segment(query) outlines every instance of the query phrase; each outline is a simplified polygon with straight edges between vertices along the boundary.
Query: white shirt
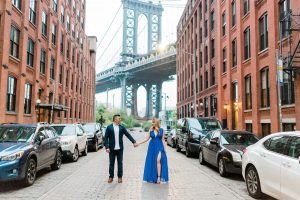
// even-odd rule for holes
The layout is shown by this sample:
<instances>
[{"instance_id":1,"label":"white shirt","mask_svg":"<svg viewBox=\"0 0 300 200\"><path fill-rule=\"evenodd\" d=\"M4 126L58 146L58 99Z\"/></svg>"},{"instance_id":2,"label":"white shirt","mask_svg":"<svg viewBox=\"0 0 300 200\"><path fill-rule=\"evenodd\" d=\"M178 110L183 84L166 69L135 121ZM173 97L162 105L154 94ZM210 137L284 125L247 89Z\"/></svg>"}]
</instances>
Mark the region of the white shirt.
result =
<instances>
[{"instance_id":1,"label":"white shirt","mask_svg":"<svg viewBox=\"0 0 300 200\"><path fill-rule=\"evenodd\" d=\"M114 131L115 141L115 145L114 150L119 150L120 149L119 140L119 125L113 124Z\"/></svg>"}]
</instances>

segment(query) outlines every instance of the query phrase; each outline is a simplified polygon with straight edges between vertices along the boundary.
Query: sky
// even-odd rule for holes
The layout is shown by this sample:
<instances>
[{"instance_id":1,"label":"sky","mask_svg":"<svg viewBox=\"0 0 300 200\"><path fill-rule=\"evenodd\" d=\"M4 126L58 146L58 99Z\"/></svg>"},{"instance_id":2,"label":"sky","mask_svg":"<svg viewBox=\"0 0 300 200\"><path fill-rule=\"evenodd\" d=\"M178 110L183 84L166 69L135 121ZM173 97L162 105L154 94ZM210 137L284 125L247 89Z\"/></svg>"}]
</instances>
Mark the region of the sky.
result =
<instances>
[{"instance_id":1,"label":"sky","mask_svg":"<svg viewBox=\"0 0 300 200\"><path fill-rule=\"evenodd\" d=\"M86 34L89 36L97 36L98 40L98 45L96 63L96 71L97 73L106 69L113 67L114 63L118 62L120 58L119 55L121 51L122 39L122 35L123 9L121 0L87 0L86 7ZM162 17L162 43L165 44L176 42L176 33L177 25L187 0L161 0L164 9ZM167 99L166 107L176 107L176 80L163 83L162 94L166 93ZM147 30L145 25L147 24L145 17L140 16L139 21L139 27L138 31L139 35L138 42L138 48L139 52L143 52L147 48L146 45ZM108 104L116 108L120 108L121 104L121 93L120 89L108 91ZM138 109L140 116L143 116L146 103L146 91L142 86L138 90ZM107 92L104 93L96 94L96 102L106 104L107 100ZM158 0L152 0L153 3L158 3ZM164 98L163 100L163 109L164 105Z\"/></svg>"}]
</instances>

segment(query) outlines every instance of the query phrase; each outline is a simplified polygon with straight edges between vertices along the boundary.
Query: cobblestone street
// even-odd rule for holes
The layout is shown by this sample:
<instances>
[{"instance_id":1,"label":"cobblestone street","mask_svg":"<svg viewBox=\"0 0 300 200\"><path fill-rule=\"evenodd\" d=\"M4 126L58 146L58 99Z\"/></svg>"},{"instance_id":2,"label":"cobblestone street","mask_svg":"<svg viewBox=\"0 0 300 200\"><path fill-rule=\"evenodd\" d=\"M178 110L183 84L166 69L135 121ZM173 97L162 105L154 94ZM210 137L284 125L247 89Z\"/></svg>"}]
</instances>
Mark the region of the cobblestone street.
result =
<instances>
[{"instance_id":1,"label":"cobblestone street","mask_svg":"<svg viewBox=\"0 0 300 200\"><path fill-rule=\"evenodd\" d=\"M204 166L199 166L198 159L192 158L186 158L183 153L178 153L169 146L167 152L169 167L169 172L170 180L169 184L164 184L160 185L144 183L142 182L144 163L147 147L147 143L135 149L128 140L124 138L125 142L124 161L124 175L122 184L118 184L116 178L112 184L107 184L108 172L108 156L104 149L100 149L97 153L90 152L87 157L81 157L77 163L68 162L63 164L60 170L56 171L44 170L38 173L38 177L34 185L28 188L24 188L13 183L0 183L0 199L65 199L147 199L219 199L230 200L241 199L253 199L248 196L245 184L241 176L234 175L227 178L221 178L215 168ZM138 141L142 140L145 134L136 130L132 135Z\"/></svg>"}]
</instances>

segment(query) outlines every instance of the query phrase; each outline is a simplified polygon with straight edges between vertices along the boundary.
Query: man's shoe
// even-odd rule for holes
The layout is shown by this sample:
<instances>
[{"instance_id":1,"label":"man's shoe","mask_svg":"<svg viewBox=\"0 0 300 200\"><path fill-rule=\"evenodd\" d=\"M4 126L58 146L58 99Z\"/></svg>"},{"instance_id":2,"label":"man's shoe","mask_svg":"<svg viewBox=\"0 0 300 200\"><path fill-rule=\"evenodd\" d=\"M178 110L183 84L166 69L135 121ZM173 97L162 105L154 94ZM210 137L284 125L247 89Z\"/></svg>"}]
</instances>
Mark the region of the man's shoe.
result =
<instances>
[{"instance_id":1,"label":"man's shoe","mask_svg":"<svg viewBox=\"0 0 300 200\"><path fill-rule=\"evenodd\" d=\"M118 178L118 183L122 183L122 178Z\"/></svg>"},{"instance_id":2,"label":"man's shoe","mask_svg":"<svg viewBox=\"0 0 300 200\"><path fill-rule=\"evenodd\" d=\"M113 178L109 177L108 181L106 182L111 183L113 182Z\"/></svg>"}]
</instances>

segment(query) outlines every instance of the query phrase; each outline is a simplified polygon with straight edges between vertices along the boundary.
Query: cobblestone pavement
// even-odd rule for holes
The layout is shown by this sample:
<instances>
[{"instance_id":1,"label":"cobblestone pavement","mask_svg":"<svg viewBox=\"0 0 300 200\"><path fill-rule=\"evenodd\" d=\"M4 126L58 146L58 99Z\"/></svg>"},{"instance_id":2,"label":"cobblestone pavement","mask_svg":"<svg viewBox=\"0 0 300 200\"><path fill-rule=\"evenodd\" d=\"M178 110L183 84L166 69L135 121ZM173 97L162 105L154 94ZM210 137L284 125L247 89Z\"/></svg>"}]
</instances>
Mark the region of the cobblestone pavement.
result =
<instances>
[{"instance_id":1,"label":"cobblestone pavement","mask_svg":"<svg viewBox=\"0 0 300 200\"><path fill-rule=\"evenodd\" d=\"M124 137L125 142L124 161L124 175L122 184L118 184L116 179L112 184L107 184L108 172L108 156L104 149L100 149L97 153L90 152L87 157L82 157L75 163L64 163L59 171L42 170L38 173L38 177L34 185L30 187L24 188L13 182L0 184L0 199L44 199L48 200L55 199L61 199L65 200L72 199L144 199L167 199L171 200L180 199L225 200L252 199L248 195L245 185L241 176L231 176L228 178L221 178L215 168L206 166L199 166L198 159L192 158L186 158L183 153L178 153L169 146L167 152L169 167L169 171L170 183L161 185L144 183L142 181L144 164L147 147L147 143L135 149L132 144ZM143 132L135 131L131 133L138 142L146 136Z\"/></svg>"}]
</instances>

